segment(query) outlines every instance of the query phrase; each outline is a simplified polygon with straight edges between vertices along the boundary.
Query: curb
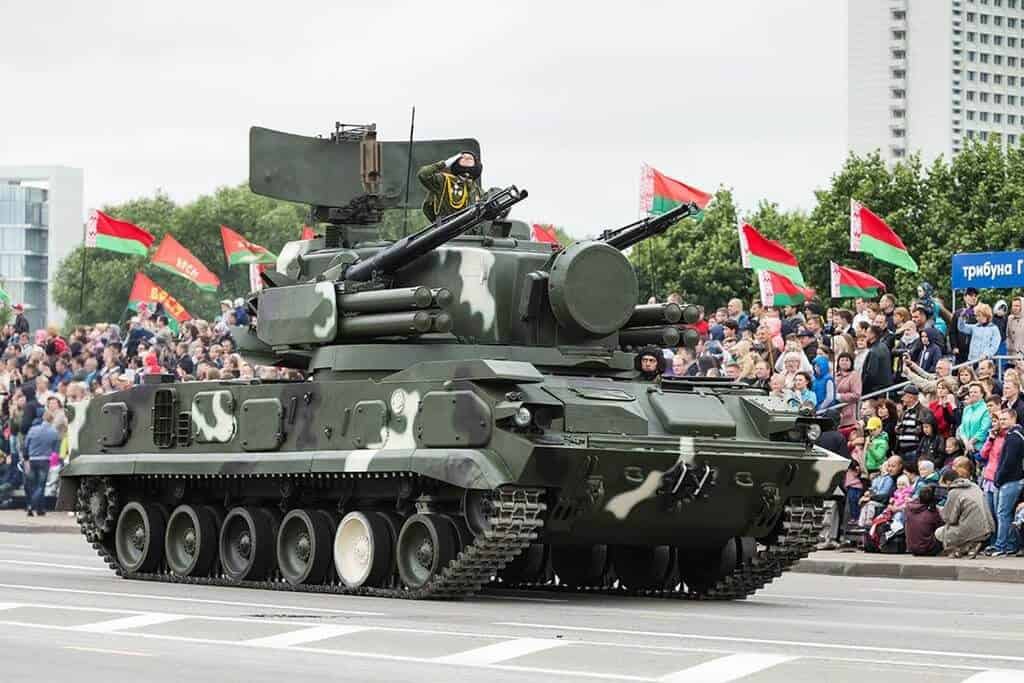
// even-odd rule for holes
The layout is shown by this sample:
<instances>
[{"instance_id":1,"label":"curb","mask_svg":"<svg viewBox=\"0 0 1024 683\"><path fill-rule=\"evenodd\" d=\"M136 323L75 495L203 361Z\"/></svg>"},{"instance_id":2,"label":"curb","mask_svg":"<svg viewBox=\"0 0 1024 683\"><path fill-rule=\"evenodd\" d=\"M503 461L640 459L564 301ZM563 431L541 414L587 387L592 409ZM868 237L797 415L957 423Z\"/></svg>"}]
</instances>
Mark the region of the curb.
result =
<instances>
[{"instance_id":1,"label":"curb","mask_svg":"<svg viewBox=\"0 0 1024 683\"><path fill-rule=\"evenodd\" d=\"M80 531L77 525L73 526L57 524L6 524L0 523L0 533L25 533L23 534L43 533L80 534Z\"/></svg>"},{"instance_id":2,"label":"curb","mask_svg":"<svg viewBox=\"0 0 1024 683\"><path fill-rule=\"evenodd\" d=\"M979 565L969 566L950 564L922 564L862 561L845 562L840 560L804 559L793 568L793 572L841 576L884 578L951 580L985 582L1024 583L1024 564L1020 567L995 567Z\"/></svg>"}]
</instances>

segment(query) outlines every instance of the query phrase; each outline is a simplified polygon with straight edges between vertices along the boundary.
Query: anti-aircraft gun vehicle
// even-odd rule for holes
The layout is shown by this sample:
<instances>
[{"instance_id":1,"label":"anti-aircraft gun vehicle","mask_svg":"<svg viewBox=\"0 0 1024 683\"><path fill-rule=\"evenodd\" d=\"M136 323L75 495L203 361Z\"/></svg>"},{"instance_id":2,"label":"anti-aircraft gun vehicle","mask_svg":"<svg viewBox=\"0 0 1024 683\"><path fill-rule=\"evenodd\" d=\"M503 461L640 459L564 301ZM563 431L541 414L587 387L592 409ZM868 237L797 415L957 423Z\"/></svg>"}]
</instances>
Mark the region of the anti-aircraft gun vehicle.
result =
<instances>
[{"instance_id":1,"label":"anti-aircraft gun vehicle","mask_svg":"<svg viewBox=\"0 0 1024 683\"><path fill-rule=\"evenodd\" d=\"M374 126L338 126L330 137L304 137L253 127L250 139L250 187L259 194L309 204L317 238L288 243L247 304L255 323L232 329L235 342L249 362L300 370L304 381L229 380L176 383L169 376L148 375L142 385L79 404L71 420L72 459L62 474L58 506L76 512L82 532L113 569L125 578L415 598L467 596L485 586L602 590L666 597L743 598L777 577L813 549L823 522L824 506L848 463L813 444L822 427L819 418L790 409L760 390L727 380L645 376L638 369L638 348L693 343L695 308L673 304L638 305L638 276L622 251L697 210L688 205L562 248L530 240L530 227L507 214L527 193L513 186L487 191L480 200L415 232L386 241L380 231L389 216L418 208L424 197L411 172L421 165L480 148L474 139L378 142Z\"/></svg>"}]
</instances>

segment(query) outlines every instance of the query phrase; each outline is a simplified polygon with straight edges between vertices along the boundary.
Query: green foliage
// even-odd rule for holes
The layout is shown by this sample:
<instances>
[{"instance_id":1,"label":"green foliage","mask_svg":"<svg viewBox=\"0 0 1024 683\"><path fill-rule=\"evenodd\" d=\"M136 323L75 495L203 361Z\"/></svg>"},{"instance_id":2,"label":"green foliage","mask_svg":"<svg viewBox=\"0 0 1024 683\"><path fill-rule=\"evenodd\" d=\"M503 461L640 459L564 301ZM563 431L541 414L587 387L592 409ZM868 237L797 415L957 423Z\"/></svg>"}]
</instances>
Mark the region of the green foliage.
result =
<instances>
[{"instance_id":1,"label":"green foliage","mask_svg":"<svg viewBox=\"0 0 1024 683\"><path fill-rule=\"evenodd\" d=\"M658 237L647 240L633 247L630 256L637 270L643 302L652 295L663 301L669 292L679 291L686 300L708 306L723 305L729 299L736 296L749 301L756 285L751 272L742 268L738 251L737 212L731 191L721 188L705 211L702 219L684 219Z\"/></svg>"},{"instance_id":2,"label":"green foliage","mask_svg":"<svg viewBox=\"0 0 1024 683\"><path fill-rule=\"evenodd\" d=\"M829 260L868 272L885 282L900 301L910 301L922 280L932 283L939 294L950 291L950 260L955 252L1024 249L1024 150L1015 147L1004 153L996 142L970 144L950 162L941 158L926 168L916 156L889 167L877 154L850 155L825 188L816 192L817 205L809 214L799 211L781 212L775 204L764 201L746 219L767 237L781 242L796 255L808 285L826 302L829 298ZM674 289L680 291L690 300L711 307L723 305L733 295L748 301L759 291L751 272L740 269L735 216L737 211L729 191L719 190L702 223L685 219L660 237L634 247L630 257L638 269L644 301L652 292L652 278L659 301ZM849 198L857 198L887 222L897 232L920 267L914 274L863 254L849 252Z\"/></svg>"},{"instance_id":3,"label":"green foliage","mask_svg":"<svg viewBox=\"0 0 1024 683\"><path fill-rule=\"evenodd\" d=\"M193 316L210 319L218 313L218 300L246 295L249 289L248 268L243 266L228 267L224 254L219 227L223 223L277 254L287 241L297 239L307 211L302 206L255 195L244 185L233 187L223 187L186 205L178 206L163 193L103 208L112 216L135 223L155 234L157 244L168 231L221 279L221 288L215 293L203 292L189 281L148 265L148 259L96 249L76 248L58 267L54 287L54 301L69 313L69 325L102 321L117 321L124 312L135 273L141 270L180 301ZM83 289L82 262L84 254L86 265Z\"/></svg>"}]
</instances>

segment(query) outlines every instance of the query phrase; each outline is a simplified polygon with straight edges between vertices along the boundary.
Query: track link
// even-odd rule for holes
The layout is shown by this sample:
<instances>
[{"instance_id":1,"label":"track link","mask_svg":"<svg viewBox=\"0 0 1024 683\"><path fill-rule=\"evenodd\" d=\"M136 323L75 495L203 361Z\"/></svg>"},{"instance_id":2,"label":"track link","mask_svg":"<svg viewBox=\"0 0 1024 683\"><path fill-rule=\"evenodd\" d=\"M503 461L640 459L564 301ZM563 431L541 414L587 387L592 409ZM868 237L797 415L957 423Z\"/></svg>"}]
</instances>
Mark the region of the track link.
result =
<instances>
[{"instance_id":1,"label":"track link","mask_svg":"<svg viewBox=\"0 0 1024 683\"><path fill-rule=\"evenodd\" d=\"M500 584L501 588L614 595L634 595L654 598L692 600L726 600L745 599L773 581L815 549L819 532L824 528L825 507L822 498L792 498L785 505L777 537L767 544L760 544L750 562L742 564L705 591L693 591L681 582L663 589L630 590L613 584L577 586L562 585L551 582Z\"/></svg>"},{"instance_id":2,"label":"track link","mask_svg":"<svg viewBox=\"0 0 1024 683\"><path fill-rule=\"evenodd\" d=\"M255 588L262 589L410 599L456 599L471 596L492 579L498 571L536 540L544 522L542 514L546 508L542 489L503 487L493 492L490 508L489 527L462 549L454 560L436 577L419 589L358 587L350 589L335 578L329 583L292 585L278 575L268 581L234 581L219 573L206 577L184 577L173 574L164 565L160 571L149 573L128 573L123 570L113 549L113 532L100 535L85 515L78 515L81 530L101 557L118 575L128 579L174 583Z\"/></svg>"}]
</instances>

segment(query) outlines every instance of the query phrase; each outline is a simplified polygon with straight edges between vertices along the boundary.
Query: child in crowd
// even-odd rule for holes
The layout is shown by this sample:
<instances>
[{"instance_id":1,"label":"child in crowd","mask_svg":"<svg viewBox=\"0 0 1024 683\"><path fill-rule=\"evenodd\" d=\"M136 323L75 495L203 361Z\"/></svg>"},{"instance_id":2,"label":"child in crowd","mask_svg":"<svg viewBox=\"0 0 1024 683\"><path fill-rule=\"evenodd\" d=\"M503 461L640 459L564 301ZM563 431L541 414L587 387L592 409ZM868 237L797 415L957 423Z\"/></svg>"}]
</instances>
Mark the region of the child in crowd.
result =
<instances>
[{"instance_id":1,"label":"child in crowd","mask_svg":"<svg viewBox=\"0 0 1024 683\"><path fill-rule=\"evenodd\" d=\"M845 492L848 510L848 519L853 521L858 519L860 507L860 498L862 497L867 479L867 472L864 461L864 447L865 441L863 429L858 425L850 434L848 440L848 447L851 457L851 461L845 476L843 488Z\"/></svg>"}]
</instances>

